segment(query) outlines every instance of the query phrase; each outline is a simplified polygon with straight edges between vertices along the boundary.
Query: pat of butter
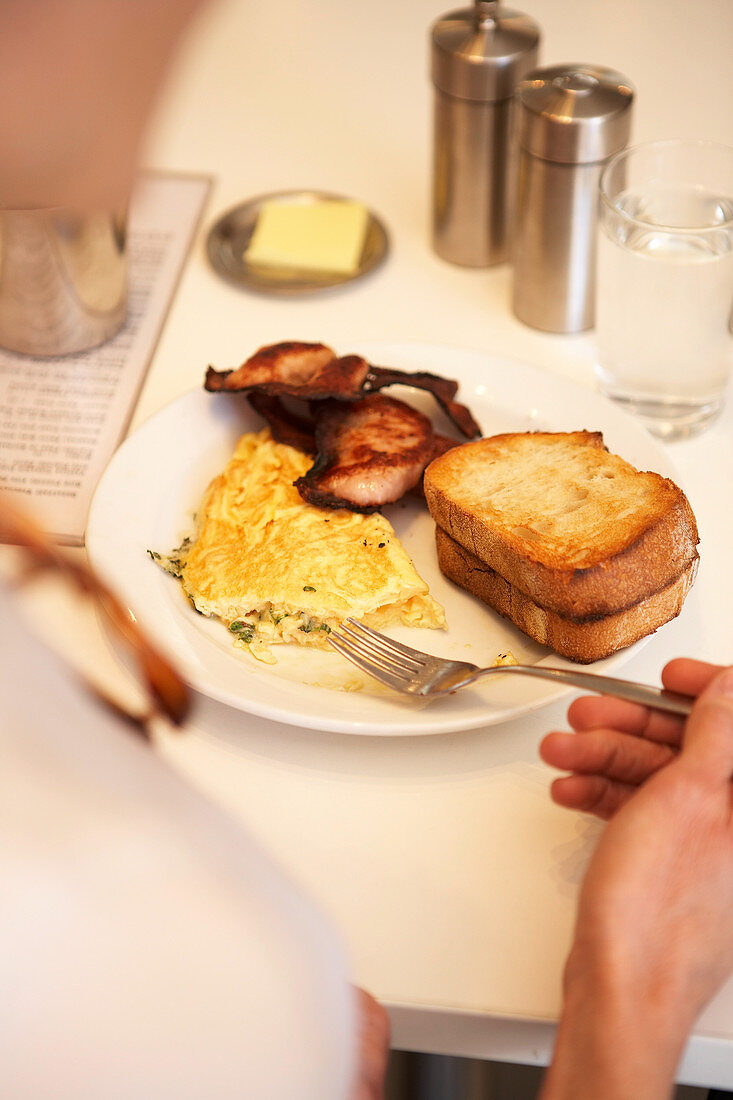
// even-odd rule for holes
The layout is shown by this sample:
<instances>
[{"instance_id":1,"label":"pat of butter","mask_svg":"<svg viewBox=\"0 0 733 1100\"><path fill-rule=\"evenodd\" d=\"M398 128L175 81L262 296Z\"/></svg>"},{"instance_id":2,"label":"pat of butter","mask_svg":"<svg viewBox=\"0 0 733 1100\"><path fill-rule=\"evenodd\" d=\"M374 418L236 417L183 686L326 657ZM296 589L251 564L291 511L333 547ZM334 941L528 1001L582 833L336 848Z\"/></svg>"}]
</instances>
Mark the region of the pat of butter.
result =
<instances>
[{"instance_id":1,"label":"pat of butter","mask_svg":"<svg viewBox=\"0 0 733 1100\"><path fill-rule=\"evenodd\" d=\"M286 204L280 203L264 203L258 216L245 256L247 263L289 267L313 271L331 272L348 275L357 272L364 245L369 217L368 212L362 204L352 201L323 200L311 203Z\"/></svg>"}]
</instances>

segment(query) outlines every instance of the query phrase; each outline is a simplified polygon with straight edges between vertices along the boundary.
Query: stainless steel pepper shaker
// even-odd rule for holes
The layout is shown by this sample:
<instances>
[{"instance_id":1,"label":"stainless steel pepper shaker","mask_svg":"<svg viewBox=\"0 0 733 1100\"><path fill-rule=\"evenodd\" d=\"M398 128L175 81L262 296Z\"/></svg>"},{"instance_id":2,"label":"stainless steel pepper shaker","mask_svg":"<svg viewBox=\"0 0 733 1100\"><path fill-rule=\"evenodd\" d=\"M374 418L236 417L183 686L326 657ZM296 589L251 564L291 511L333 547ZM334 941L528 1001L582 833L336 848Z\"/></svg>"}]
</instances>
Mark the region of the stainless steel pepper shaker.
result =
<instances>
[{"instance_id":1,"label":"stainless steel pepper shaker","mask_svg":"<svg viewBox=\"0 0 733 1100\"><path fill-rule=\"evenodd\" d=\"M517 203L513 249L513 311L520 320L533 327L555 333L574 333L590 328L594 322L598 187L601 170L608 158L628 144L634 91L626 77L611 69L585 65L566 65L537 69L517 87L519 158Z\"/></svg>"},{"instance_id":2,"label":"stainless steel pepper shaker","mask_svg":"<svg viewBox=\"0 0 733 1100\"><path fill-rule=\"evenodd\" d=\"M508 258L513 205L516 159L513 135L513 93L518 82L536 66L541 30L529 16L501 7L497 0L477 0L474 7L453 11L439 18L431 28L432 58L432 80L435 87L433 199L433 248L442 258L461 265L481 267L499 263Z\"/></svg>"}]
</instances>

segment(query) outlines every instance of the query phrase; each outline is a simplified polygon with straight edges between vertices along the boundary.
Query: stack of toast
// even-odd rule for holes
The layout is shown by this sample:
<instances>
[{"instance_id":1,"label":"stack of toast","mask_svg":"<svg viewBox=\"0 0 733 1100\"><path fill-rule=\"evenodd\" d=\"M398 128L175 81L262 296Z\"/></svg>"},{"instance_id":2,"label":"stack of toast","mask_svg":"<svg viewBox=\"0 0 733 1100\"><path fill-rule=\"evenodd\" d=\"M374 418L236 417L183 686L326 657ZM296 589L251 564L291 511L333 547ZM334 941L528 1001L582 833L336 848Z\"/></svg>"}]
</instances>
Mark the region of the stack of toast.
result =
<instances>
[{"instance_id":1,"label":"stack of toast","mask_svg":"<svg viewBox=\"0 0 733 1100\"><path fill-rule=\"evenodd\" d=\"M444 575L506 617L531 638L570 660L587 663L598 660L648 635L678 614L697 574L699 537L694 515L682 490L670 480L651 472L641 472L605 448L602 433L581 431L566 433L525 432L499 435L458 446L433 461L424 475L424 493L436 527L438 561Z\"/></svg>"}]
</instances>

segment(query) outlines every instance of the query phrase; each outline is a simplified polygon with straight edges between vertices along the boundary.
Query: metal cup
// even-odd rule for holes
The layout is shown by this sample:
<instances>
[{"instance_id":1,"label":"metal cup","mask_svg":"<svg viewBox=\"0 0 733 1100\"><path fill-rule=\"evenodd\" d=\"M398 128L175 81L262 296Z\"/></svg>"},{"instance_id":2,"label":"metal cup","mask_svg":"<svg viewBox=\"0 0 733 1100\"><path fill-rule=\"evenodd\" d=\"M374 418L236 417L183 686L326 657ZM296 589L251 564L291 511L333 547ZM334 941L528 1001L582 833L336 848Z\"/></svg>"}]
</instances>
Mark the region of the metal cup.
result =
<instances>
[{"instance_id":1,"label":"metal cup","mask_svg":"<svg viewBox=\"0 0 733 1100\"><path fill-rule=\"evenodd\" d=\"M0 210L0 348L36 356L55 356L81 352L105 342L119 330L126 316L127 300L127 263L125 215L54 210Z\"/></svg>"}]
</instances>

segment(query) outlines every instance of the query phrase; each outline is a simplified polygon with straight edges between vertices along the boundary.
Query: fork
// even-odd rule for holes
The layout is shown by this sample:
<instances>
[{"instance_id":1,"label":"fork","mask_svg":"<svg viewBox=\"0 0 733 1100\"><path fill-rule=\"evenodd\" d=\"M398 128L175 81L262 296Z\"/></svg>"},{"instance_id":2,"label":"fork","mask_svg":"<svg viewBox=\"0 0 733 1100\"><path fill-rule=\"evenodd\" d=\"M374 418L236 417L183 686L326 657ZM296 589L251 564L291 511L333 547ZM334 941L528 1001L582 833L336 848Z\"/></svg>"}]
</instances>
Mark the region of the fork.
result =
<instances>
[{"instance_id":1,"label":"fork","mask_svg":"<svg viewBox=\"0 0 733 1100\"><path fill-rule=\"evenodd\" d=\"M331 646L353 663L382 683L400 692L421 697L437 697L446 695L492 674L510 674L534 677L572 685L591 692L611 695L659 710L682 716L688 716L694 702L692 697L655 687L578 670L533 665L511 664L481 668L471 663L436 657L392 640L350 617L340 624L339 633L331 632L328 637Z\"/></svg>"}]
</instances>

